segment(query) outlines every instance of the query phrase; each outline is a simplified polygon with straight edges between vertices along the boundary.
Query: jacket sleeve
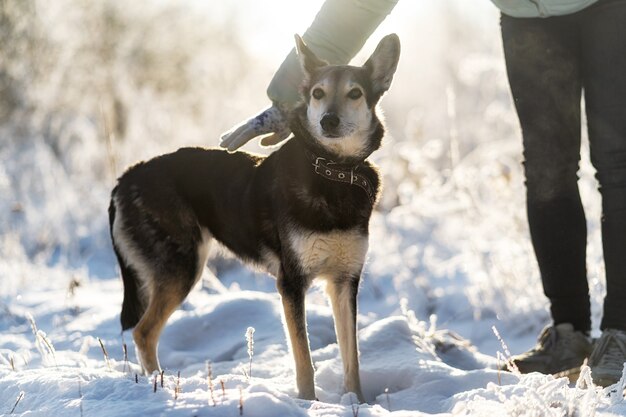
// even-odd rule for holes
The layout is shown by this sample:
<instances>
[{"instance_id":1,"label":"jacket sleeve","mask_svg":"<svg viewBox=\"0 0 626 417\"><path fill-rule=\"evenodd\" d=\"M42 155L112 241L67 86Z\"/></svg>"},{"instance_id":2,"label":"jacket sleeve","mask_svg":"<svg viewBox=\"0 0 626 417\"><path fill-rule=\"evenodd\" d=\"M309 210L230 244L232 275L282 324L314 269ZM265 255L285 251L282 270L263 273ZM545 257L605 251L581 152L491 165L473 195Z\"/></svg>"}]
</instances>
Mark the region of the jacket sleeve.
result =
<instances>
[{"instance_id":1,"label":"jacket sleeve","mask_svg":"<svg viewBox=\"0 0 626 417\"><path fill-rule=\"evenodd\" d=\"M395 6L398 0L326 0L311 25L303 35L303 39L315 54L320 58L332 64L347 64L363 46L369 37ZM294 105L299 99L299 88L303 74L294 48L288 55L281 65L271 81L267 90L268 97L275 103L289 107Z\"/></svg>"},{"instance_id":2,"label":"jacket sleeve","mask_svg":"<svg viewBox=\"0 0 626 417\"><path fill-rule=\"evenodd\" d=\"M504 14L518 18L530 18L547 17L571 14L579 11L598 1L599 0L491 0Z\"/></svg>"}]
</instances>

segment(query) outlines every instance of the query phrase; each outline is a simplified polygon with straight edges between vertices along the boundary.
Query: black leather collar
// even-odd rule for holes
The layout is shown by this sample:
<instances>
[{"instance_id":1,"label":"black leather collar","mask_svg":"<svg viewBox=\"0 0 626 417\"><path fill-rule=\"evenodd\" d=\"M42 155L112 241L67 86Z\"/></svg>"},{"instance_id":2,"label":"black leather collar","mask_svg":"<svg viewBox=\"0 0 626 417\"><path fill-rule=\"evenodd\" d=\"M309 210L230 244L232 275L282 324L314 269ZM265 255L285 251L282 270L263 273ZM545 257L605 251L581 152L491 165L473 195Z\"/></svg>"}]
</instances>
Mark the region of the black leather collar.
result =
<instances>
[{"instance_id":1,"label":"black leather collar","mask_svg":"<svg viewBox=\"0 0 626 417\"><path fill-rule=\"evenodd\" d=\"M364 190L373 206L375 202L376 198L373 187L367 177L357 172L359 168L359 165L349 166L344 166L330 159L318 156L307 150L305 152L310 160L316 174L328 180L354 185Z\"/></svg>"}]
</instances>

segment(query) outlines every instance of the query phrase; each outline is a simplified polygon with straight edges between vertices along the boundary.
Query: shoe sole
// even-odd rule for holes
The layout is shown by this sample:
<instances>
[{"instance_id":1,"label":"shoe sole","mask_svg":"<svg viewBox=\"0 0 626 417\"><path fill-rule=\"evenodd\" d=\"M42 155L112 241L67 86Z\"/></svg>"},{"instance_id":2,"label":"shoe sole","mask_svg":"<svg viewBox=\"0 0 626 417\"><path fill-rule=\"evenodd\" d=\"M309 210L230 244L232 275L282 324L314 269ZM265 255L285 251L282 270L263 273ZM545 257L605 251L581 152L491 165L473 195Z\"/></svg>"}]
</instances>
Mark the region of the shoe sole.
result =
<instances>
[{"instance_id":1,"label":"shoe sole","mask_svg":"<svg viewBox=\"0 0 626 417\"><path fill-rule=\"evenodd\" d=\"M592 373L592 378L595 385L600 386L605 388L614 384L618 382L619 378L615 379L614 377L596 377L594 378Z\"/></svg>"},{"instance_id":2,"label":"shoe sole","mask_svg":"<svg viewBox=\"0 0 626 417\"><path fill-rule=\"evenodd\" d=\"M554 377L557 378L567 377L571 383L576 383L580 376L580 367L576 367L578 368L574 368L553 374ZM616 379L611 377L592 377L592 381L596 386L605 387L605 388L614 384L618 382L620 378Z\"/></svg>"}]
</instances>

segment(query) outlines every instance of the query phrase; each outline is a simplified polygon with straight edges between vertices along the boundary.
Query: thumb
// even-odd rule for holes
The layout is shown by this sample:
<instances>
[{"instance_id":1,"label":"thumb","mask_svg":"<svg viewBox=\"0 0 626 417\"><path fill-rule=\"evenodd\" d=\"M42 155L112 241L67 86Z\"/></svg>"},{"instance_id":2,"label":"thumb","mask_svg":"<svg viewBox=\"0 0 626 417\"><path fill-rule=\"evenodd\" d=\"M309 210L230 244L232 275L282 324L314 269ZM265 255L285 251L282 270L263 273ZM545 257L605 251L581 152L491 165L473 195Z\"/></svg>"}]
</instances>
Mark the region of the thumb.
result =
<instances>
[{"instance_id":1,"label":"thumb","mask_svg":"<svg viewBox=\"0 0 626 417\"><path fill-rule=\"evenodd\" d=\"M267 147L276 145L283 141L284 140L290 135L286 134L288 135L281 134L277 132L263 137L260 141L261 146Z\"/></svg>"}]
</instances>

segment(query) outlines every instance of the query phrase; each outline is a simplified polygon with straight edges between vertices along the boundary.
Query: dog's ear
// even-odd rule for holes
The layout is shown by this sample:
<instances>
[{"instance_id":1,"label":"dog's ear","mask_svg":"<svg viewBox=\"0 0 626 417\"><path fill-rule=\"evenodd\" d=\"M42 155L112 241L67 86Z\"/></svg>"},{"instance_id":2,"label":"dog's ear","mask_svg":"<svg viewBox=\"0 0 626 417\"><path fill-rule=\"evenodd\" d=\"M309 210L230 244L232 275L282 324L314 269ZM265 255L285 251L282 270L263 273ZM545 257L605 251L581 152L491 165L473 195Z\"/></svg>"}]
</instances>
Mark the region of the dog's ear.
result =
<instances>
[{"instance_id":1,"label":"dog's ear","mask_svg":"<svg viewBox=\"0 0 626 417\"><path fill-rule=\"evenodd\" d=\"M296 48L297 52L305 77L305 78L309 78L312 73L317 69L322 67L328 65L328 63L318 58L309 48L304 42L302 38L297 34L295 36Z\"/></svg>"},{"instance_id":2,"label":"dog's ear","mask_svg":"<svg viewBox=\"0 0 626 417\"><path fill-rule=\"evenodd\" d=\"M399 37L395 34L391 34L384 37L379 43L375 51L363 66L369 71L374 92L378 97L389 89L398 64L400 52L400 44Z\"/></svg>"}]
</instances>

